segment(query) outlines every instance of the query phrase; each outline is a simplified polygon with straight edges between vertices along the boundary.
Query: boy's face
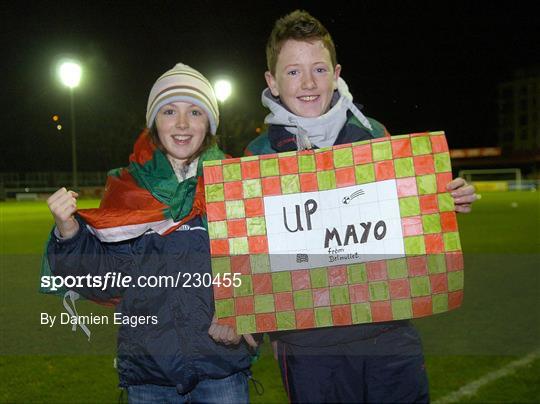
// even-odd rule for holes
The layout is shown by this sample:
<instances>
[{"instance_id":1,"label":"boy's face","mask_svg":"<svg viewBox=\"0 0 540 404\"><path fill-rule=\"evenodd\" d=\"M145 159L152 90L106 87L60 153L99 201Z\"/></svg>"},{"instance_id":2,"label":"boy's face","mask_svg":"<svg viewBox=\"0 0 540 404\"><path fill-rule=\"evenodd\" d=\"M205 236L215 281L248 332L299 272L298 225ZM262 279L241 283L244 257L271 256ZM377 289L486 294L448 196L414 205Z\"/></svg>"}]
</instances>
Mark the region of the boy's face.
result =
<instances>
[{"instance_id":1,"label":"boy's face","mask_svg":"<svg viewBox=\"0 0 540 404\"><path fill-rule=\"evenodd\" d=\"M321 40L311 42L288 40L283 44L277 60L274 76L267 70L265 77L269 88L274 96L278 96L291 112L302 117L315 117L323 115L328 111L341 69L340 64L333 68L329 51L324 46Z\"/></svg>"}]
</instances>

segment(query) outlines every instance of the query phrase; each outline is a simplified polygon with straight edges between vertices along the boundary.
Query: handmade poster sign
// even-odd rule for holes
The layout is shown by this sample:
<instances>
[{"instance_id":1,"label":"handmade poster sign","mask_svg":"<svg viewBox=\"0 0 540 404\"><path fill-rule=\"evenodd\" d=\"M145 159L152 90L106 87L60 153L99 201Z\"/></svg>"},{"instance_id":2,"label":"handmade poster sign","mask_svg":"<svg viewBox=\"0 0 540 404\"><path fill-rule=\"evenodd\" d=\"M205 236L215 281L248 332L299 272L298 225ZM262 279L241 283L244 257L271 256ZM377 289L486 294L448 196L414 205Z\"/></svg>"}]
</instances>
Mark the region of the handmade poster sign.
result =
<instances>
[{"instance_id":1,"label":"handmade poster sign","mask_svg":"<svg viewBox=\"0 0 540 404\"><path fill-rule=\"evenodd\" d=\"M235 327L239 334L367 323L421 317L450 310L461 305L463 286L463 261L453 200L444 187L452 178L448 147L443 131L390 137L315 150L230 159L205 163L204 172L216 310L219 322Z\"/></svg>"}]
</instances>

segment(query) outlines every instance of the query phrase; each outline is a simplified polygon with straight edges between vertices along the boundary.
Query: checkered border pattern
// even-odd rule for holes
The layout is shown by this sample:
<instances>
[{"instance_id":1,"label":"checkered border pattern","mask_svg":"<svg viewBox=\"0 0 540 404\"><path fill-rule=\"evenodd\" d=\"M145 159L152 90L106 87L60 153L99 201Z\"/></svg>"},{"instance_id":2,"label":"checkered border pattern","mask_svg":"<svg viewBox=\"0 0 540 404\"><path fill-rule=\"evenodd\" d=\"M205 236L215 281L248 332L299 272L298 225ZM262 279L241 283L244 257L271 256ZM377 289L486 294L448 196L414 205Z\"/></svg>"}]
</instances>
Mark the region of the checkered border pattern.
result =
<instances>
[{"instance_id":1,"label":"checkered border pattern","mask_svg":"<svg viewBox=\"0 0 540 404\"><path fill-rule=\"evenodd\" d=\"M220 323L235 327L238 334L346 325L422 317L450 310L460 306L463 296L463 260L453 200L445 188L452 177L448 146L443 132L427 132L384 138L321 149L205 162L204 173L213 274L240 273L241 287L214 286L216 313ZM305 270L270 272L263 197L268 196L327 190L391 179L396 179L406 258Z\"/></svg>"}]
</instances>

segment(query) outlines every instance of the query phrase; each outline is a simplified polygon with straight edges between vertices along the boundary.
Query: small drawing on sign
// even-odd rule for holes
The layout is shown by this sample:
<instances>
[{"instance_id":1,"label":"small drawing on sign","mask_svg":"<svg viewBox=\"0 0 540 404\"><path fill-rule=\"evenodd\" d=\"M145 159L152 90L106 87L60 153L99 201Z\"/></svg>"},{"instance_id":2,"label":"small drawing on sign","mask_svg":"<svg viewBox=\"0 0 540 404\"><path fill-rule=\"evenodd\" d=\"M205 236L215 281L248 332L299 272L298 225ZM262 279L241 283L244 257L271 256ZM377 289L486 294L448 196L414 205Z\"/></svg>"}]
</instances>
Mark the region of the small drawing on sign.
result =
<instances>
[{"instance_id":1,"label":"small drawing on sign","mask_svg":"<svg viewBox=\"0 0 540 404\"><path fill-rule=\"evenodd\" d=\"M345 204L349 204L352 200L353 199L364 194L365 193L363 189L359 189L351 194L351 195L344 197L342 201L344 205Z\"/></svg>"},{"instance_id":2,"label":"small drawing on sign","mask_svg":"<svg viewBox=\"0 0 540 404\"><path fill-rule=\"evenodd\" d=\"M298 263L307 262L309 261L308 255L306 254L297 254L296 258L296 262Z\"/></svg>"}]
</instances>

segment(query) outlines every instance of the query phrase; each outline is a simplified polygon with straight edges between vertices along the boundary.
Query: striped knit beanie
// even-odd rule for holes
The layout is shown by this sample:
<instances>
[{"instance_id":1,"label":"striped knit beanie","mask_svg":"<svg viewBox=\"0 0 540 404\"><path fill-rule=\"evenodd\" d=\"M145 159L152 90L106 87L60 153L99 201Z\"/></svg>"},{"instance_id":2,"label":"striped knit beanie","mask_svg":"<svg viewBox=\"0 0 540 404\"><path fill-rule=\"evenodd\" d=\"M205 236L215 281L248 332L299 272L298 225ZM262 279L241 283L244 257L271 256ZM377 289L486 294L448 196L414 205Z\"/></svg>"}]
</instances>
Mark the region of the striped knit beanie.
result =
<instances>
[{"instance_id":1,"label":"striped knit beanie","mask_svg":"<svg viewBox=\"0 0 540 404\"><path fill-rule=\"evenodd\" d=\"M211 133L215 136L219 122L219 112L217 100L212 86L208 80L198 71L182 63L179 63L170 70L164 73L154 84L150 92L148 100L146 116L147 126L151 127L160 108L168 103L177 102L187 102L196 105L205 111L209 120Z\"/></svg>"}]
</instances>

